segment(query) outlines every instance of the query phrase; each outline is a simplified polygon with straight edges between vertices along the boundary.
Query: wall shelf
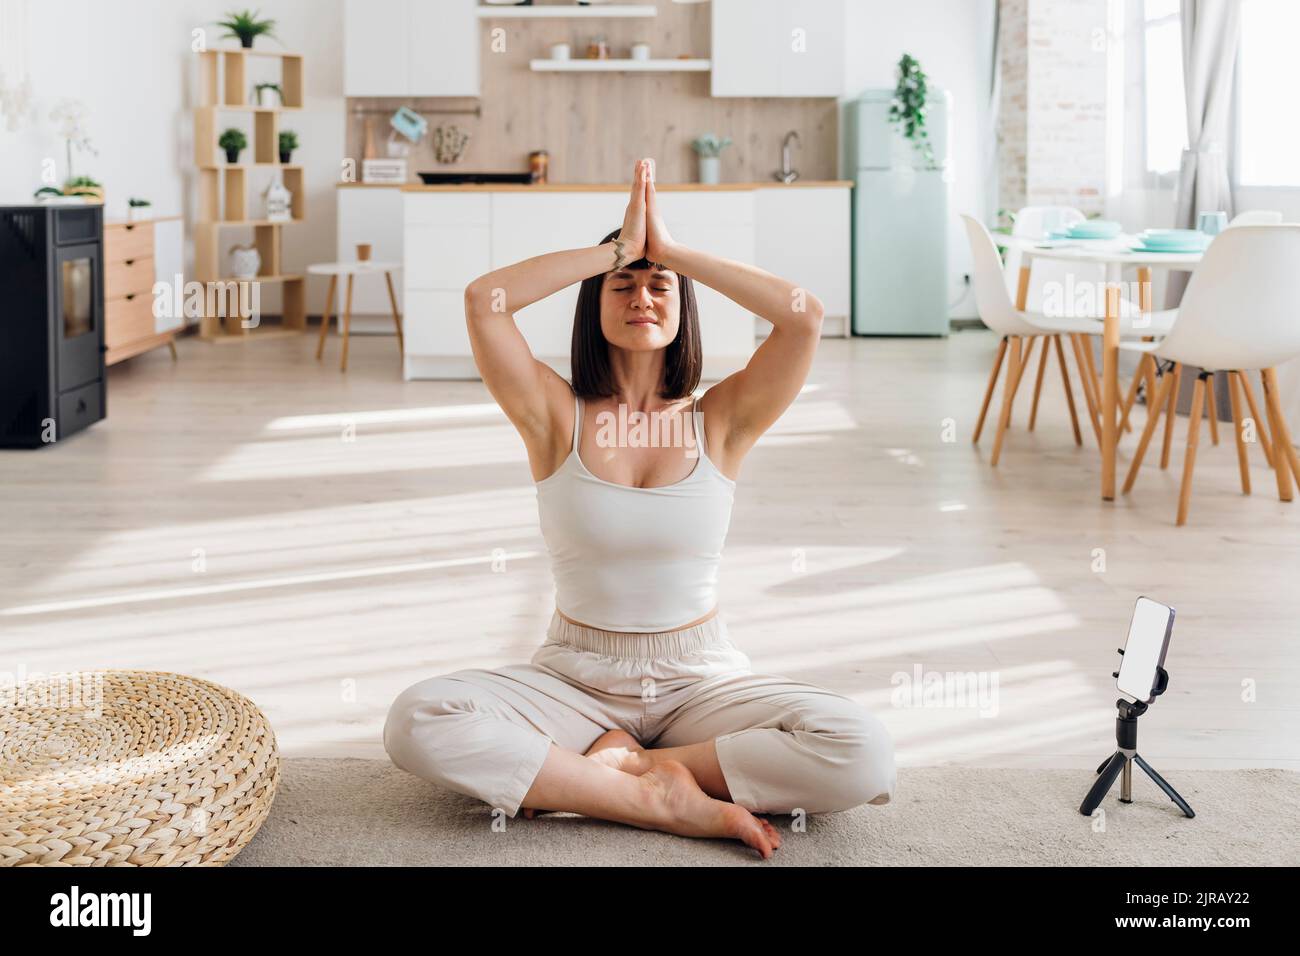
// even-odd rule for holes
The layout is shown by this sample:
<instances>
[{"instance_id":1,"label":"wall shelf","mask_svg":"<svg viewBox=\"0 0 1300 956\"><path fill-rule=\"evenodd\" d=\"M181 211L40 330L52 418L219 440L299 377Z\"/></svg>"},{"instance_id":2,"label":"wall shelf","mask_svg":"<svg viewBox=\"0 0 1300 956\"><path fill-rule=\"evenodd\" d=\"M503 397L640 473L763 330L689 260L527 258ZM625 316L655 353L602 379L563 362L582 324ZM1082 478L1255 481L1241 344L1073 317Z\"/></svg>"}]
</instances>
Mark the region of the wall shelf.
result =
<instances>
[{"instance_id":1,"label":"wall shelf","mask_svg":"<svg viewBox=\"0 0 1300 956\"><path fill-rule=\"evenodd\" d=\"M658 14L653 4L595 4L584 6L572 5L509 6L478 6L476 13L480 19L571 18L650 18Z\"/></svg>"},{"instance_id":2,"label":"wall shelf","mask_svg":"<svg viewBox=\"0 0 1300 956\"><path fill-rule=\"evenodd\" d=\"M711 60L704 58L685 59L656 59L644 60L622 59L574 59L568 60L536 59L530 60L530 70L537 72L708 72L711 68Z\"/></svg>"}]
</instances>

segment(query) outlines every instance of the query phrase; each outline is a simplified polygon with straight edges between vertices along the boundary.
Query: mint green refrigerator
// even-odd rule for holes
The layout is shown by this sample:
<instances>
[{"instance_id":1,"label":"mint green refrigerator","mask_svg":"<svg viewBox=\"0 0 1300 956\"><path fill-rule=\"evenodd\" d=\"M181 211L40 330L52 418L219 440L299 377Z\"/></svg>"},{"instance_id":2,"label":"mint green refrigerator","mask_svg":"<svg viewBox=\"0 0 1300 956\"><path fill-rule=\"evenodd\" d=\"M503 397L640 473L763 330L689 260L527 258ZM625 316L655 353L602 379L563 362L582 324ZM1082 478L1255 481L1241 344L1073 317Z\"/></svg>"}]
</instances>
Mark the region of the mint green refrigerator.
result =
<instances>
[{"instance_id":1,"label":"mint green refrigerator","mask_svg":"<svg viewBox=\"0 0 1300 956\"><path fill-rule=\"evenodd\" d=\"M948 267L951 168L949 157L951 94L931 88L926 123L933 160L905 139L888 117L893 89L871 89L845 105L844 140L846 173L854 182L852 214L853 262L853 333L858 335L939 336L948 335L950 283Z\"/></svg>"}]
</instances>

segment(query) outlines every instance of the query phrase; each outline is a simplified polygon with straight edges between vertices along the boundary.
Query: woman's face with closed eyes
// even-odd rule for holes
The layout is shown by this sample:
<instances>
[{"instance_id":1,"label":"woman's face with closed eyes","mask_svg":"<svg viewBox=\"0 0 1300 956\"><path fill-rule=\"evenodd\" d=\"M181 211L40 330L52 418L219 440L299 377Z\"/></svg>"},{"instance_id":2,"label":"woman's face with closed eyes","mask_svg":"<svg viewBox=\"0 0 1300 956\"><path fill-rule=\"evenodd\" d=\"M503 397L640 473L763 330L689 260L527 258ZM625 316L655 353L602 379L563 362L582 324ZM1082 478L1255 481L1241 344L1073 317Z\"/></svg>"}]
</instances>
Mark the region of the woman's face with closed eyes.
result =
<instances>
[{"instance_id":1,"label":"woman's face with closed eyes","mask_svg":"<svg viewBox=\"0 0 1300 956\"><path fill-rule=\"evenodd\" d=\"M626 268L605 274L600 297L601 327L605 337L611 345L634 351L664 349L677 338L680 321L680 303L678 277L674 272L650 263L649 268Z\"/></svg>"}]
</instances>

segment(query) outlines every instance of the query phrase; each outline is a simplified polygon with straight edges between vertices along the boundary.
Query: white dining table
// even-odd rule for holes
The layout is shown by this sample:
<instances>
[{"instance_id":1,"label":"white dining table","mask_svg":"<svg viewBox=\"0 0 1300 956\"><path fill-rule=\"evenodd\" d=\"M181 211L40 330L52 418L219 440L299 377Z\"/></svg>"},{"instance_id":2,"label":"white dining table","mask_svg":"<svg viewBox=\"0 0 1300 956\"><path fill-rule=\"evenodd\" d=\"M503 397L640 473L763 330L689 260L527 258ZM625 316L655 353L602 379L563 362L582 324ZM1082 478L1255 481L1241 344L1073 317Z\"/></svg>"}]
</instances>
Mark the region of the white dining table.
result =
<instances>
[{"instance_id":1,"label":"white dining table","mask_svg":"<svg viewBox=\"0 0 1300 956\"><path fill-rule=\"evenodd\" d=\"M1136 270L1141 314L1148 317L1151 311L1151 275L1154 268L1192 272L1202 259L1204 253L1163 253L1136 251L1132 248L1140 238L1135 235L1122 235L1108 240L1046 240L998 235L998 243L1021 253L1016 302L1016 308L1023 311L1027 305L1031 260L1038 258L1103 266L1105 273L1105 307L1100 332L1102 339L1101 449L1102 453L1101 496L1106 501L1114 500L1116 479L1116 452L1120 428L1119 370L1120 316L1123 275L1126 269ZM1140 332L1143 320L1140 316L1133 324L1134 331Z\"/></svg>"}]
</instances>

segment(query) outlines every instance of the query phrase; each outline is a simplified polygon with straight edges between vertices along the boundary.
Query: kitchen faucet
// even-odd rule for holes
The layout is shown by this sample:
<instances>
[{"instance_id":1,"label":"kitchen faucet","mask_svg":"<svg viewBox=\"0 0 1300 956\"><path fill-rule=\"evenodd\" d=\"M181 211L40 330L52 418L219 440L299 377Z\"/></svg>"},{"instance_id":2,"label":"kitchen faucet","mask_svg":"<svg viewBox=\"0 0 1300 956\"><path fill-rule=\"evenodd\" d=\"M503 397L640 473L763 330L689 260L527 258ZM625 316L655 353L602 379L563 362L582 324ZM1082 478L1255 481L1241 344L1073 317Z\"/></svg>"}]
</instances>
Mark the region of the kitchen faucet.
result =
<instances>
[{"instance_id":1,"label":"kitchen faucet","mask_svg":"<svg viewBox=\"0 0 1300 956\"><path fill-rule=\"evenodd\" d=\"M791 167L791 154L790 149L792 140L796 145L801 145L797 131L791 130L785 136L782 143L782 169L773 174L775 179L785 184L789 184L795 181L800 174Z\"/></svg>"}]
</instances>

